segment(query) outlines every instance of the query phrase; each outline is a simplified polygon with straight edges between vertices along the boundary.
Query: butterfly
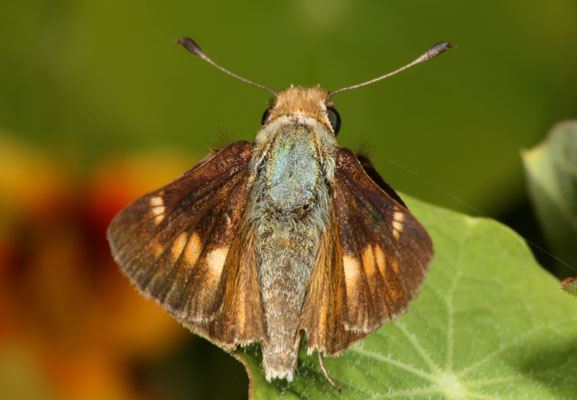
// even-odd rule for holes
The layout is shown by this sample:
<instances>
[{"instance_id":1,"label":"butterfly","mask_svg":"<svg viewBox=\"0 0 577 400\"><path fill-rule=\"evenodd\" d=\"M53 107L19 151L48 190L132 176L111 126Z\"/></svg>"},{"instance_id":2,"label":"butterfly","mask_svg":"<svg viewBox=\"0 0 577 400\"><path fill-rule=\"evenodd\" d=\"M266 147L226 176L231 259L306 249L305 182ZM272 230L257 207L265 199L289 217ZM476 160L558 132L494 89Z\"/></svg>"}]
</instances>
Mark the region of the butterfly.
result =
<instances>
[{"instance_id":1,"label":"butterfly","mask_svg":"<svg viewBox=\"0 0 577 400\"><path fill-rule=\"evenodd\" d=\"M292 87L278 93L227 71L207 57L192 39L182 38L177 42L223 71L272 93L274 98L262 117L262 125L253 143L239 141L212 152L190 170L163 187L141 197L121 210L110 224L107 234L113 256L123 272L143 295L154 300L194 333L229 351L254 343L261 343L266 378L293 379L302 339L306 333L308 353L318 353L321 368L328 380L338 388L325 369L321 355L336 356L406 310L418 293L434 254L432 241L424 228L412 214L398 194L382 179L369 159L339 145L336 138L340 128L340 117L330 98L336 93L369 84L440 54L452 46L445 42L437 44L412 63L394 72L365 83L329 92L318 86L310 88Z\"/></svg>"}]
</instances>

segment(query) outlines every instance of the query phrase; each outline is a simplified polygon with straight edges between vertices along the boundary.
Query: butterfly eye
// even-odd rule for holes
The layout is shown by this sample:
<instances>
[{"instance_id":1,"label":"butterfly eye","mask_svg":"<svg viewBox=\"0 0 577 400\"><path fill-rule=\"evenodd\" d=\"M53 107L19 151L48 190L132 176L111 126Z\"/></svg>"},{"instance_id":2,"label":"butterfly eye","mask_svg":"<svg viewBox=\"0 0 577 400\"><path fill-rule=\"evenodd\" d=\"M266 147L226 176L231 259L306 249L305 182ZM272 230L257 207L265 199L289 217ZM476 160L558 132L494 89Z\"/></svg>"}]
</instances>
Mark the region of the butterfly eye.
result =
<instances>
[{"instance_id":1,"label":"butterfly eye","mask_svg":"<svg viewBox=\"0 0 577 400\"><path fill-rule=\"evenodd\" d=\"M268 120L270 116L271 109L269 106L264 112L262 116L261 125L264 125Z\"/></svg>"},{"instance_id":2,"label":"butterfly eye","mask_svg":"<svg viewBox=\"0 0 577 400\"><path fill-rule=\"evenodd\" d=\"M341 123L341 119L339 114L335 109L331 107L327 107L327 115L335 136L337 135L340 129Z\"/></svg>"}]
</instances>

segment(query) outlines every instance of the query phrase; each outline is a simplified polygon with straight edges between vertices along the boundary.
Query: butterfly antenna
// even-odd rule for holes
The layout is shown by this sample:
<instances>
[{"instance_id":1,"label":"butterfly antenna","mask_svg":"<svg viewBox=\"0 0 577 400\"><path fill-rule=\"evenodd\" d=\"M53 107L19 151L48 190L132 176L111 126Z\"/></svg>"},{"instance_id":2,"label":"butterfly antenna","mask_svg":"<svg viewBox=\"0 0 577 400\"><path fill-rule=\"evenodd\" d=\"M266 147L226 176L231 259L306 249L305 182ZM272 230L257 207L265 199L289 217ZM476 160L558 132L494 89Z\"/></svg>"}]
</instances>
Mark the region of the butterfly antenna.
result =
<instances>
[{"instance_id":1,"label":"butterfly antenna","mask_svg":"<svg viewBox=\"0 0 577 400\"><path fill-rule=\"evenodd\" d=\"M358 88L369 85L394 75L413 66L417 64L431 59L439 55L449 49L454 47L451 43L447 42L441 42L436 44L429 49L419 57L410 63L394 71L381 76L371 80L358 84L351 86L342 88L329 93L328 98L329 98L338 93L341 92Z\"/></svg>"},{"instance_id":2,"label":"butterfly antenna","mask_svg":"<svg viewBox=\"0 0 577 400\"><path fill-rule=\"evenodd\" d=\"M229 75L250 85L260 88L264 89L271 93L276 97L277 93L273 90L263 85L253 82L234 73L226 69L215 62L204 53L195 41L190 38L186 37L182 37L173 43L180 44L184 47L190 52L198 56L212 65L223 72Z\"/></svg>"}]
</instances>

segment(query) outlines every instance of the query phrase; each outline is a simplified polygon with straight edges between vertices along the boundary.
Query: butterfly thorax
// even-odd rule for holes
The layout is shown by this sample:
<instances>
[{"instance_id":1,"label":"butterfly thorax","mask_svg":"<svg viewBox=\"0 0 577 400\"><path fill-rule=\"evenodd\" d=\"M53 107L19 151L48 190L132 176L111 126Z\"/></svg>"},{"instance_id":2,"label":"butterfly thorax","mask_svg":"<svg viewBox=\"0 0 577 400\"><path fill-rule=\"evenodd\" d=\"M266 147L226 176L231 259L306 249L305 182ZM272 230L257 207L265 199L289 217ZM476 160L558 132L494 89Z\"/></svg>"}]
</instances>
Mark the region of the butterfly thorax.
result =
<instances>
[{"instance_id":1,"label":"butterfly thorax","mask_svg":"<svg viewBox=\"0 0 577 400\"><path fill-rule=\"evenodd\" d=\"M266 178L266 200L281 213L299 213L312 202L321 176L321 167L318 161L317 151L308 133L308 128L303 125L298 125L294 127L284 126L277 138L276 142L270 149L266 166L263 172Z\"/></svg>"},{"instance_id":2,"label":"butterfly thorax","mask_svg":"<svg viewBox=\"0 0 577 400\"><path fill-rule=\"evenodd\" d=\"M334 135L313 118L283 117L264 128L259 134L264 140L259 143L258 136L253 160L256 171L256 178L250 195L249 208L250 223L255 233L258 275L261 291L267 337L263 345L263 362L268 379L276 377L291 380L295 369L300 341L299 326L301 312L313 268L318 253L322 235L330 221L330 195L327 180L332 171L337 147Z\"/></svg>"}]
</instances>

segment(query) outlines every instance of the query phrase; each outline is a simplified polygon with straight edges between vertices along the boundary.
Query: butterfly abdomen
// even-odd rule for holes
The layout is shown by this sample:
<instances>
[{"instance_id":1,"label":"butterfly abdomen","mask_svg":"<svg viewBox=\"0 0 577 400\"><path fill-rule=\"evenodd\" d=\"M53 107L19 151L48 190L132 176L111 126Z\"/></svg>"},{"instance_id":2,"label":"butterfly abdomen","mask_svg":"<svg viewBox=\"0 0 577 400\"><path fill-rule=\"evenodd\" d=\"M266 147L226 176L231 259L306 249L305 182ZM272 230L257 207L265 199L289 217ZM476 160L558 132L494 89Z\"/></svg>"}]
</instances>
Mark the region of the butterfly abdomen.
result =
<instances>
[{"instance_id":1,"label":"butterfly abdomen","mask_svg":"<svg viewBox=\"0 0 577 400\"><path fill-rule=\"evenodd\" d=\"M304 128L292 130L300 133L277 138L256 178L251 195L249 214L255 235L258 275L262 298L267 338L263 344L263 362L268 379L275 378L292 379L297 359L300 337L298 330L302 307L309 283L312 269L319 250L320 238L330 216L328 188L324 180L323 169L310 133Z\"/></svg>"}]
</instances>

